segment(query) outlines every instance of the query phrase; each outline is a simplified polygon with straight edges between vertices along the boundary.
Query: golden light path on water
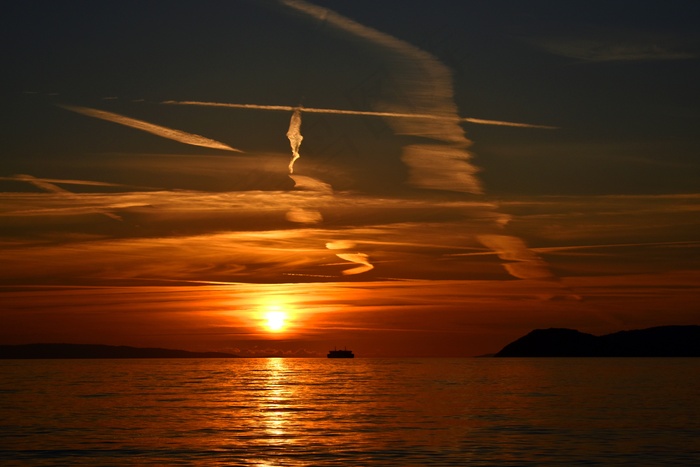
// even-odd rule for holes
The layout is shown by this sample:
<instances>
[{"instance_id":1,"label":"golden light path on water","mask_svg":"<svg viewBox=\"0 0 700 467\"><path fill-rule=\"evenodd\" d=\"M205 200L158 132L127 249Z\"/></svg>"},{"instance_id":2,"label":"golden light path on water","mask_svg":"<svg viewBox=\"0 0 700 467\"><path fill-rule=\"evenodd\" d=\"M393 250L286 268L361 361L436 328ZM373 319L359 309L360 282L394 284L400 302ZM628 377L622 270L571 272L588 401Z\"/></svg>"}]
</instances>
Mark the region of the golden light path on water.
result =
<instances>
[{"instance_id":1,"label":"golden light path on water","mask_svg":"<svg viewBox=\"0 0 700 467\"><path fill-rule=\"evenodd\" d=\"M14 388L3 393L4 422L0 427L4 460L9 465L131 465L136 458L143 465L361 466L433 466L478 465L621 465L687 465L693 465L700 417L696 394L700 376L692 359L580 359L574 371L566 359L385 359L360 358L348 360L322 359L236 358L230 359L149 359L1 361L0 388Z\"/></svg>"}]
</instances>

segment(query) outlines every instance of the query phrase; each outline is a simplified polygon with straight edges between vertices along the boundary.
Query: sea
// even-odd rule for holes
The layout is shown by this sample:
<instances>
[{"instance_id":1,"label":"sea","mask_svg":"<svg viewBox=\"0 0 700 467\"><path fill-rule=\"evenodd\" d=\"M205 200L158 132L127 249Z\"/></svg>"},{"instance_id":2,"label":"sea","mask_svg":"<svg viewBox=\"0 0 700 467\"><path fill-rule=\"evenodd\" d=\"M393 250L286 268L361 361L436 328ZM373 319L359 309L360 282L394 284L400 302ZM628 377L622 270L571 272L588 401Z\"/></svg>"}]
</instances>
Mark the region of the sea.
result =
<instances>
[{"instance_id":1,"label":"sea","mask_svg":"<svg viewBox=\"0 0 700 467\"><path fill-rule=\"evenodd\" d=\"M327 359L219 359L0 360L0 466L120 466L124 465L195 466L470 466L620 465L639 466L700 465L700 359L667 358L531 359L527 358Z\"/></svg>"}]
</instances>

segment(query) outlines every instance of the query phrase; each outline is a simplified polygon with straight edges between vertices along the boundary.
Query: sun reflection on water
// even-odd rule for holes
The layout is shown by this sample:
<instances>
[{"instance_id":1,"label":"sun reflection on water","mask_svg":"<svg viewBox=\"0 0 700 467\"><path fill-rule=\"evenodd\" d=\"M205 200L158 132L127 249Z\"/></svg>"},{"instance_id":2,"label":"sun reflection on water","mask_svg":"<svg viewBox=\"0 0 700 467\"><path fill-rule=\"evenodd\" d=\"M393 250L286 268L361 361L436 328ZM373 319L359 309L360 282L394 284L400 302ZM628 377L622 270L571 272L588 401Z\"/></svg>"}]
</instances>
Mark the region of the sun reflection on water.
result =
<instances>
[{"instance_id":1,"label":"sun reflection on water","mask_svg":"<svg viewBox=\"0 0 700 467\"><path fill-rule=\"evenodd\" d=\"M575 371L568 360L446 359L300 359L252 358L248 359L39 360L24 362L5 360L0 367L0 388L17 388L3 393L5 422L0 435L3 456L13 465L24 465L33 460L43 465L88 465L133 462L135 452L144 465L368 466L463 465L475 462L486 465L571 465L576 464L691 465L700 425L696 400L700 374L693 359L577 359Z\"/></svg>"},{"instance_id":2,"label":"sun reflection on water","mask_svg":"<svg viewBox=\"0 0 700 467\"><path fill-rule=\"evenodd\" d=\"M292 386L287 383L285 375L288 371L283 358L269 358L266 362L266 389L259 405L259 410L262 417L263 428L272 444L289 443L289 436L286 436L288 427L292 413L289 408L293 403L294 390Z\"/></svg>"}]
</instances>

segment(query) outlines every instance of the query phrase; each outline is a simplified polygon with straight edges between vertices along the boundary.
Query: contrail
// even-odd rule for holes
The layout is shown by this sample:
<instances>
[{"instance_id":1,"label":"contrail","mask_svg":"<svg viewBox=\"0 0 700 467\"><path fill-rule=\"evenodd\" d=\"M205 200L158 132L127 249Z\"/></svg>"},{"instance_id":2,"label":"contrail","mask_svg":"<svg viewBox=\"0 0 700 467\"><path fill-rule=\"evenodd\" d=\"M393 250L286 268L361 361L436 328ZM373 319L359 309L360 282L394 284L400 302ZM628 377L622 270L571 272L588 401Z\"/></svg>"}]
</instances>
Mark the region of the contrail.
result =
<instances>
[{"instance_id":1,"label":"contrail","mask_svg":"<svg viewBox=\"0 0 700 467\"><path fill-rule=\"evenodd\" d=\"M300 156L299 149L303 139L300 130L302 121L301 120L301 114L299 108L293 110L293 113L290 122L289 128L286 134L287 138L289 139L292 152L292 157L289 164L289 173L293 174L294 163Z\"/></svg>"},{"instance_id":2,"label":"contrail","mask_svg":"<svg viewBox=\"0 0 700 467\"><path fill-rule=\"evenodd\" d=\"M514 122L495 120L491 120L466 117L468 118L461 118L460 121L472 123L476 124L489 125L501 126L516 127L524 128L541 129L554 130L559 129L559 127L547 125Z\"/></svg>"},{"instance_id":3,"label":"contrail","mask_svg":"<svg viewBox=\"0 0 700 467\"><path fill-rule=\"evenodd\" d=\"M152 187L145 187L105 182L80 180L64 179L38 178L29 175L20 174L9 177L0 177L0 180L9 181L21 181L28 182L36 186L40 183L45 183L50 184L53 188L49 191L62 190L61 188L52 184L63 184L89 186L113 187L136 188L150 190L157 189Z\"/></svg>"},{"instance_id":4,"label":"contrail","mask_svg":"<svg viewBox=\"0 0 700 467\"><path fill-rule=\"evenodd\" d=\"M37 187L46 191L61 194L66 194L70 195L72 193L56 185L47 179L41 179L34 177L30 175L23 174L19 174L12 177L7 177L7 179L22 181L29 183Z\"/></svg>"},{"instance_id":5,"label":"contrail","mask_svg":"<svg viewBox=\"0 0 700 467\"><path fill-rule=\"evenodd\" d=\"M181 131L157 125L110 112L91 108L68 105L58 105L62 108L91 117L101 119L140 130L168 139L190 145L237 152L242 152L241 150L233 148L225 144L202 136Z\"/></svg>"},{"instance_id":6,"label":"contrail","mask_svg":"<svg viewBox=\"0 0 700 467\"><path fill-rule=\"evenodd\" d=\"M354 253L345 252L347 253L336 253L337 257L349 262L359 264L359 266L341 271L343 275L354 275L363 273L374 269L374 265L370 263L368 254L358 252ZM333 250L341 250L353 248L355 247L355 243L347 240L330 241L326 243L326 248Z\"/></svg>"},{"instance_id":7,"label":"contrail","mask_svg":"<svg viewBox=\"0 0 700 467\"><path fill-rule=\"evenodd\" d=\"M427 118L387 118L388 123L399 134L417 136L435 141L429 153L423 153L414 148L409 157L401 157L409 169L412 184L421 188L478 194L483 194L482 182L475 175L478 170L471 162L471 155L467 150L471 143L464 134L455 103L451 72L447 67L429 53L393 36L363 25L326 8L300 0L280 0L281 3L313 19L321 21L333 28L365 41L381 52L390 73L389 78L395 80L396 85L390 88L391 95L386 95L377 110L385 113L410 114L415 113L432 116ZM438 150L450 148L449 153L443 153Z\"/></svg>"},{"instance_id":8,"label":"contrail","mask_svg":"<svg viewBox=\"0 0 700 467\"><path fill-rule=\"evenodd\" d=\"M398 85L391 87L392 93L376 112L377 116L384 116L397 133L422 137L436 142L407 145L403 150L402 159L409 169L410 183L416 187L479 194L483 193L482 183L476 175L478 168L471 163L471 154L467 149L471 144L459 123L464 122L493 125L540 128L552 128L544 125L516 124L509 122L460 117L455 102L451 71L433 55L400 39L354 21L326 8L301 0L278 0L284 5L357 38L364 40L381 50ZM547 264L519 238L506 235L481 235L476 238L485 246L493 251L505 262L503 266L512 276L522 279L555 279ZM338 254L341 258L364 264L359 269L367 270L371 265L365 256L353 255L345 257Z\"/></svg>"},{"instance_id":9,"label":"contrail","mask_svg":"<svg viewBox=\"0 0 700 467\"><path fill-rule=\"evenodd\" d=\"M522 279L553 279L554 276L546 264L537 253L527 247L523 241L517 237L506 235L477 235L477 239L481 244L495 252L498 257L506 262L502 264L506 270L514 277Z\"/></svg>"},{"instance_id":10,"label":"contrail","mask_svg":"<svg viewBox=\"0 0 700 467\"><path fill-rule=\"evenodd\" d=\"M50 182L49 179L41 179L25 174L19 174L12 177L12 179L27 182L34 185L39 188L49 192L55 193L65 197L76 197L75 194L56 185ZM96 210L95 212L99 213L115 220L123 221L123 219L119 216L109 211L103 210ZM105 186L112 186L112 184L105 184L98 182L89 182L81 184L89 184ZM61 182L61 180L56 180L54 181Z\"/></svg>"},{"instance_id":11,"label":"contrail","mask_svg":"<svg viewBox=\"0 0 700 467\"><path fill-rule=\"evenodd\" d=\"M342 271L342 275L351 275L360 274L368 271L373 269L374 265L371 264L368 259L368 255L363 253L337 253L336 256L344 260L354 263L360 264L360 266Z\"/></svg>"},{"instance_id":12,"label":"contrail","mask_svg":"<svg viewBox=\"0 0 700 467\"><path fill-rule=\"evenodd\" d=\"M243 104L191 101L163 101L162 104L234 108L295 112L300 112L345 115L371 116L395 118L424 119L451 122L466 122L475 124L503 126L539 129L559 129L555 126L483 119L468 117L457 117L441 115L418 113L385 112L375 111L364 111L337 109L272 105Z\"/></svg>"}]
</instances>

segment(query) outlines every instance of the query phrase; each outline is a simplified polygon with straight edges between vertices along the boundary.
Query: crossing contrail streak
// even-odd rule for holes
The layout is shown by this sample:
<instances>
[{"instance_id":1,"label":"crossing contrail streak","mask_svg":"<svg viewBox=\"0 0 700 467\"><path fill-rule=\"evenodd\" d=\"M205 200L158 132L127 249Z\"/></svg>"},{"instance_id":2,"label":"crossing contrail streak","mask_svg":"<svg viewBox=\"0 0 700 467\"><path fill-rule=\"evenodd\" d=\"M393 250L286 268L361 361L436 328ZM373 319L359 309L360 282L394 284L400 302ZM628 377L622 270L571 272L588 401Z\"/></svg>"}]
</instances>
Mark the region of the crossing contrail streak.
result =
<instances>
[{"instance_id":1,"label":"crossing contrail streak","mask_svg":"<svg viewBox=\"0 0 700 467\"><path fill-rule=\"evenodd\" d=\"M395 37L359 23L321 6L300 0L279 0L283 4L315 21L320 21L333 29L365 42L381 55L386 64L387 78L396 84L383 92L375 107L377 111L392 114L417 114L430 116L421 118L387 118L387 122L397 134L421 137L434 143L404 148L402 159L409 170L409 184L419 188L478 194L483 194L482 184L476 175L478 168L471 163L472 154L466 149L472 144L464 134L454 97L451 71L431 54ZM450 149L446 153L440 149Z\"/></svg>"},{"instance_id":2,"label":"crossing contrail streak","mask_svg":"<svg viewBox=\"0 0 700 467\"><path fill-rule=\"evenodd\" d=\"M190 145L237 152L243 152L225 144L202 136L181 131L157 125L110 112L86 107L67 105L58 105L67 110L91 117L101 119L147 132L168 139Z\"/></svg>"},{"instance_id":3,"label":"crossing contrail streak","mask_svg":"<svg viewBox=\"0 0 700 467\"><path fill-rule=\"evenodd\" d=\"M245 104L190 101L171 101L164 101L162 104L218 107L263 110L300 112L345 115L369 116L420 119L434 120L438 121L465 122L476 124L541 129L557 129L558 127L546 125L533 124L466 117L457 117L418 113L383 112L379 111L362 111L339 109L269 105Z\"/></svg>"},{"instance_id":4,"label":"crossing contrail streak","mask_svg":"<svg viewBox=\"0 0 700 467\"><path fill-rule=\"evenodd\" d=\"M71 195L72 193L56 185L51 181L47 179L42 179L34 177L30 175L22 174L18 174L11 178L14 180L23 181L31 184L39 188L49 192L65 195Z\"/></svg>"},{"instance_id":5,"label":"crossing contrail streak","mask_svg":"<svg viewBox=\"0 0 700 467\"><path fill-rule=\"evenodd\" d=\"M460 122L467 122L475 124L500 126L517 127L523 128L542 129L554 130L559 129L559 127L547 125L514 122L494 120L483 119L466 117L467 118L460 118Z\"/></svg>"},{"instance_id":6,"label":"crossing contrail streak","mask_svg":"<svg viewBox=\"0 0 700 467\"><path fill-rule=\"evenodd\" d=\"M152 190L157 189L152 187L146 187L113 183L83 180L61 179L43 178L39 178L28 175L20 174L8 177L0 177L0 180L7 181L21 181L30 183L39 186L38 183L44 183L51 184L55 187L53 184L63 184L88 186L111 187L133 188L143 190Z\"/></svg>"},{"instance_id":7,"label":"crossing contrail streak","mask_svg":"<svg viewBox=\"0 0 700 467\"><path fill-rule=\"evenodd\" d=\"M389 124L399 134L418 136L426 139L424 143L407 145L403 148L402 159L409 169L409 183L416 187L479 194L483 193L482 183L476 175L478 168L471 163L472 154L466 149L471 145L459 123L465 122L479 124L533 128L553 128L548 126L459 117L454 92L451 70L430 53L391 35L361 24L324 7L301 0L279 0L282 4L371 45L384 56L391 78L398 84L386 92L373 115L386 117ZM555 280L555 276L544 261L519 238L507 235L486 234L477 236L477 240L498 255L504 262L503 266L511 276L521 279L534 279ZM366 256L337 254L341 258L362 264L362 272L372 266Z\"/></svg>"},{"instance_id":8,"label":"crossing contrail streak","mask_svg":"<svg viewBox=\"0 0 700 467\"><path fill-rule=\"evenodd\" d=\"M27 182L35 186L48 192L54 193L66 197L76 197L77 195L54 184L52 181L63 182L60 180L42 179L34 177L30 175L22 174L18 174L13 177L14 180ZM121 221L123 220L121 217L109 211L102 209L94 211L110 218ZM117 186L117 185L95 182L81 182L80 184L84 184L102 186Z\"/></svg>"},{"instance_id":9,"label":"crossing contrail streak","mask_svg":"<svg viewBox=\"0 0 700 467\"><path fill-rule=\"evenodd\" d=\"M111 187L123 187L128 185L103 182L89 181L78 180L62 179L38 178L29 175L20 174L9 177L0 177L0 180L11 181L24 181L38 186L38 183L43 182L50 184L56 183L77 185Z\"/></svg>"}]
</instances>

